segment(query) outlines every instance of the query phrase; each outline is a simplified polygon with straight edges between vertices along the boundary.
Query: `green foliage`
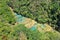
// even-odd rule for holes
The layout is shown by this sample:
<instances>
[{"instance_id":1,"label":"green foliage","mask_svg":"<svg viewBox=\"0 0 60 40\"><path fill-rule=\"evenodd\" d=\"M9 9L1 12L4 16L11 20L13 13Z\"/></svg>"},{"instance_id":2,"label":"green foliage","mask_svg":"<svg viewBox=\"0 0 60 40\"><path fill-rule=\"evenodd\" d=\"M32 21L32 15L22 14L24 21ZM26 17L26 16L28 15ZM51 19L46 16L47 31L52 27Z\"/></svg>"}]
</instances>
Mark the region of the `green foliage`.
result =
<instances>
[{"instance_id":1,"label":"green foliage","mask_svg":"<svg viewBox=\"0 0 60 40\"><path fill-rule=\"evenodd\" d=\"M16 32L19 31L18 32L21 31L19 32L24 32L22 33L26 34L27 40L60 40L60 34L58 32L54 31L50 32L46 32L42 31L40 32L37 30L32 31L32 30L26 28L24 25L21 24L15 27L16 29L14 30L17 30ZM18 28L20 30L18 31ZM21 35L21 34L20 33L20 35Z\"/></svg>"},{"instance_id":2,"label":"green foliage","mask_svg":"<svg viewBox=\"0 0 60 40\"><path fill-rule=\"evenodd\" d=\"M35 20L40 23L49 23L49 26L50 24L53 28L58 27L60 26L59 24L60 22L59 23L60 18L59 14L60 16L60 11L59 13L60 9L60 2L59 4L60 0L23 0L25 1L21 0L9 0L8 5L14 9L14 12L18 12L17 13L22 15L26 17L28 17Z\"/></svg>"},{"instance_id":3,"label":"green foliage","mask_svg":"<svg viewBox=\"0 0 60 40\"><path fill-rule=\"evenodd\" d=\"M0 22L1 26L0 24L0 39L3 40L21 40L19 39L21 34L19 33L22 32L25 34L26 34L26 36L27 40L60 40L60 33L59 33L55 31L50 32L46 32L42 31L40 32L37 30L32 31L32 30L26 28L23 24L19 24L15 26L13 26Z\"/></svg>"},{"instance_id":4,"label":"green foliage","mask_svg":"<svg viewBox=\"0 0 60 40\"><path fill-rule=\"evenodd\" d=\"M40 0L33 0L35 1L29 0L24 0L26 1L20 0L10 0L8 3L8 5L12 7L14 10L16 12L26 17L27 17L31 18L39 22L45 23L46 21L47 23L48 18L47 14L48 15L46 11L44 11L44 7L40 6L40 5L44 5L44 6L48 4L44 3L42 2L44 1L40 2ZM13 2L14 2L14 3L13 4ZM43 3L44 4L42 4L42 3ZM44 14L44 15L43 16L43 14ZM46 15L46 16L45 17L45 15ZM38 19L38 17L39 17L39 18ZM37 19L38 20L36 20L36 19Z\"/></svg>"},{"instance_id":5,"label":"green foliage","mask_svg":"<svg viewBox=\"0 0 60 40\"><path fill-rule=\"evenodd\" d=\"M60 40L60 33L57 32L53 30L52 32L44 32L44 31L39 32L38 30L35 30L33 31L27 28L23 24L18 24L18 25L12 25L8 23L14 23L15 22L15 19L14 16L12 14L11 10L9 9L9 6L7 5L6 1L9 1L9 5L14 9L15 12L18 12L19 14L29 17L35 20L37 19L38 22L43 22L44 23L47 22L48 19L49 19L49 22L53 19L53 22L54 22L54 19L51 17L52 14L51 13L52 11L54 11L53 14L54 17L56 17L58 15L59 16L59 13L58 12L60 10L59 6L57 4L54 3L53 4L51 4L51 6L49 6L49 10L48 10L48 6L47 6L48 5L47 2L46 3L44 3L45 2L45 0L43 1L42 0L35 0L34 2L33 0L29 0L29 1L25 0L23 1L23 0L20 1L20 0L11 0L12 1L11 3L12 3L11 5L9 0L0 0L0 40L20 40L20 36L21 35L20 32L23 32L24 34L26 34L26 38L27 38L27 40ZM56 10L58 14L56 15L54 14L56 12L54 11L55 10L55 8L59 8ZM43 7L41 7L39 1L42 1L41 5L43 6ZM48 12L44 11L44 8L49 11ZM49 18L48 18L47 14L48 15L49 12ZM35 3L38 1L38 4ZM55 7L56 4L58 7ZM58 19L59 17L57 17L58 20L60 20L60 19ZM37 8L36 6L38 6ZM47 6L46 8L45 6ZM43 14L45 14L43 15ZM13 5L12 5L13 4ZM36 5L35 4L36 4ZM39 5L38 5L39 4ZM53 5L54 4L54 5ZM58 10L58 11L57 10ZM52 19L51 19L52 18Z\"/></svg>"},{"instance_id":6,"label":"green foliage","mask_svg":"<svg viewBox=\"0 0 60 40\"><path fill-rule=\"evenodd\" d=\"M3 22L9 22L14 23L15 21L15 20L14 16L13 16L11 11L9 7L8 6L5 1L1 0L3 1L0 0L0 21Z\"/></svg>"}]
</instances>

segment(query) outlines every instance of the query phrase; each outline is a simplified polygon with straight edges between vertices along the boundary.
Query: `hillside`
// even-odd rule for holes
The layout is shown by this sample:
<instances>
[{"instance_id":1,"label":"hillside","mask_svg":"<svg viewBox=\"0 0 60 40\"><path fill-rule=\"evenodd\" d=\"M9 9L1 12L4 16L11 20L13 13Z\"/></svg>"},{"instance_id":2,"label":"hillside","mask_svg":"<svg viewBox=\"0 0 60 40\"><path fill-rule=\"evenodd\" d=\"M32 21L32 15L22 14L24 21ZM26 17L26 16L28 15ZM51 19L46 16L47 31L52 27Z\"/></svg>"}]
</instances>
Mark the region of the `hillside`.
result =
<instances>
[{"instance_id":1,"label":"hillside","mask_svg":"<svg viewBox=\"0 0 60 40\"><path fill-rule=\"evenodd\" d=\"M38 1L41 1L44 2L44 0L43 1L42 0L36 0L33 2L30 0L29 1L26 0L25 1L22 1L22 0L20 1L20 0L0 0L0 40L60 40L60 33L53 28L54 26L49 25L49 23L47 23L47 20L45 20L46 18L45 17L47 17L47 16L44 16L44 15L46 15L46 14L43 14L38 16L38 14L36 18L38 18L38 19L43 19L38 22L38 21L35 21L35 19L34 18L36 15L35 15L37 13L35 12L36 10L35 7L33 7L35 5L35 2L37 3ZM27 9L23 9L28 7L25 7L26 5L29 5L30 2L32 3L30 5L32 5L33 8L30 9L30 11L32 11L34 13L35 12L35 14L33 14L34 16L31 16L31 14L29 14L29 11ZM21 10L19 8L21 8L21 7L19 7L19 5L18 4L22 5L22 9ZM38 18L38 17L43 15L44 17L43 18ZM22 12L22 14L19 13L19 11ZM48 2L48 3L52 1L49 1L49 2L47 1L46 2ZM27 13L26 15L24 16L25 13ZM40 9L38 8L39 9L38 12ZM14 1L14 4L13 4ZM28 11L28 14L27 11ZM25 16L28 15L28 16ZM25 5L25 4L27 4ZM23 6L25 6L23 7ZM16 9L18 9L16 10ZM23 10L25 10L23 11ZM24 14L22 15L22 14ZM18 2L19 1L19 2ZM11 3L12 3L12 4ZM22 4L23 4L23 5ZM42 10L42 9L41 9ZM41 12L41 11L40 11ZM29 17L30 16L30 17ZM31 18L32 17L32 18ZM55 25L55 24L54 25Z\"/></svg>"},{"instance_id":2,"label":"hillside","mask_svg":"<svg viewBox=\"0 0 60 40\"><path fill-rule=\"evenodd\" d=\"M60 27L59 23L60 25L60 0L32 0L34 1L30 0L23 0L25 1L21 0L14 0L16 1L12 0L9 0L8 4L13 10L15 12L22 15L22 16L26 16L24 17L30 18L34 20L39 23L47 23L52 26L55 30L59 31Z\"/></svg>"}]
</instances>

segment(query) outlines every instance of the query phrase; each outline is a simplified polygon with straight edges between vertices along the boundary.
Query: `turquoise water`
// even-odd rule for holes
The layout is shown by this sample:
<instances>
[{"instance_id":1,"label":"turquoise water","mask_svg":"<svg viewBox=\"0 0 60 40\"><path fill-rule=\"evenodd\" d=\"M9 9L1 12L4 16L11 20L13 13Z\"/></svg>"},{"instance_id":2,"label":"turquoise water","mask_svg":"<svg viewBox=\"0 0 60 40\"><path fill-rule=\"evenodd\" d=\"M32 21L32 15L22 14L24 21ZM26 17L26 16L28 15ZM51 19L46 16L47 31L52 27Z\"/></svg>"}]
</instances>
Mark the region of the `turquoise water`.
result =
<instances>
[{"instance_id":1,"label":"turquoise water","mask_svg":"<svg viewBox=\"0 0 60 40\"><path fill-rule=\"evenodd\" d=\"M23 22L25 21L25 17L22 16L17 14L16 12L15 15L17 18L16 17L16 22L24 23Z\"/></svg>"},{"instance_id":2,"label":"turquoise water","mask_svg":"<svg viewBox=\"0 0 60 40\"><path fill-rule=\"evenodd\" d=\"M26 17L24 17L20 15L19 16L16 12L15 15L17 18L16 17L16 22L18 22L22 23L26 21L26 19L25 21ZM38 29L37 28L38 23L36 23L29 29L34 30ZM41 28L45 28L45 25L44 24L40 24L40 25Z\"/></svg>"},{"instance_id":3,"label":"turquoise water","mask_svg":"<svg viewBox=\"0 0 60 40\"><path fill-rule=\"evenodd\" d=\"M29 29L31 30L36 30L37 28L36 27L32 27L32 28Z\"/></svg>"},{"instance_id":4,"label":"turquoise water","mask_svg":"<svg viewBox=\"0 0 60 40\"><path fill-rule=\"evenodd\" d=\"M37 28L37 24L36 23L29 29L34 30L38 29Z\"/></svg>"},{"instance_id":5,"label":"turquoise water","mask_svg":"<svg viewBox=\"0 0 60 40\"><path fill-rule=\"evenodd\" d=\"M38 29L37 28L38 23L36 23L29 29L34 30ZM42 28L43 28L47 27L43 24L40 24L41 29Z\"/></svg>"}]
</instances>

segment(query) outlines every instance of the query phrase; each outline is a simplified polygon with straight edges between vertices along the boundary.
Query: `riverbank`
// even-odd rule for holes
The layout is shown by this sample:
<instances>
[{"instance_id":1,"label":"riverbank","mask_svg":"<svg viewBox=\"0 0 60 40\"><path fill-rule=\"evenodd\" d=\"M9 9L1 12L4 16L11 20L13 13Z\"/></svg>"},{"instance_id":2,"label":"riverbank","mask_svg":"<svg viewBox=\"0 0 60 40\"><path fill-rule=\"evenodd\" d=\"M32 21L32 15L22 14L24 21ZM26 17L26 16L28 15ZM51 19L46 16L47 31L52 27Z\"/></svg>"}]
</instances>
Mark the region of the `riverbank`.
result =
<instances>
[{"instance_id":1,"label":"riverbank","mask_svg":"<svg viewBox=\"0 0 60 40\"><path fill-rule=\"evenodd\" d=\"M52 31L53 29L47 24L40 24L33 20L29 18L24 17L21 15L16 14L18 13L14 13L12 8L10 7L12 13L15 17L16 18L16 22L15 25L20 24L24 24L26 27L31 29L32 30L36 30L36 29L40 31L42 30L45 31ZM36 26L35 27L35 25L36 25Z\"/></svg>"}]
</instances>

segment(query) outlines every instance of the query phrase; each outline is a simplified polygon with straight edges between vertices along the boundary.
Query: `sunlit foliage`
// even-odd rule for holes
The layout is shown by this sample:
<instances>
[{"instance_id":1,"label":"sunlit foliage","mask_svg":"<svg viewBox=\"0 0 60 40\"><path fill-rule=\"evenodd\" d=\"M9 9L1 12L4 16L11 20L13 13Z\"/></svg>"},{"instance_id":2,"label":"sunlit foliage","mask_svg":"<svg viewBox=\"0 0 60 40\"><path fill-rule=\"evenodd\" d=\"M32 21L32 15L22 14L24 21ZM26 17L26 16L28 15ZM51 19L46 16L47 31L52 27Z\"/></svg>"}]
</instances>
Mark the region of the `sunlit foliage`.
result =
<instances>
[{"instance_id":1,"label":"sunlit foliage","mask_svg":"<svg viewBox=\"0 0 60 40\"><path fill-rule=\"evenodd\" d=\"M60 18L60 15L59 17L60 13L60 0L9 0L8 5L14 9L14 12L18 12L17 13L29 18L33 19L40 23L47 23L53 27L54 29L57 28L57 30L60 29L59 25L60 27L59 23L60 25L60 20L59 22Z\"/></svg>"}]
</instances>

